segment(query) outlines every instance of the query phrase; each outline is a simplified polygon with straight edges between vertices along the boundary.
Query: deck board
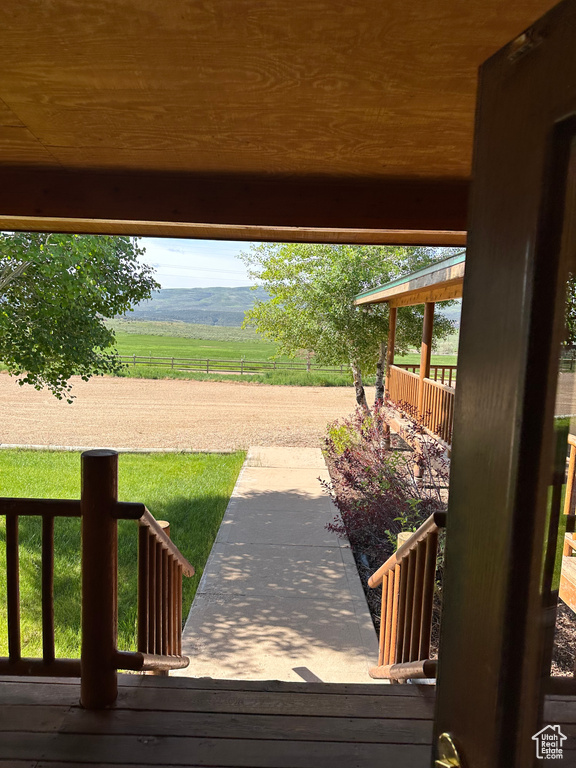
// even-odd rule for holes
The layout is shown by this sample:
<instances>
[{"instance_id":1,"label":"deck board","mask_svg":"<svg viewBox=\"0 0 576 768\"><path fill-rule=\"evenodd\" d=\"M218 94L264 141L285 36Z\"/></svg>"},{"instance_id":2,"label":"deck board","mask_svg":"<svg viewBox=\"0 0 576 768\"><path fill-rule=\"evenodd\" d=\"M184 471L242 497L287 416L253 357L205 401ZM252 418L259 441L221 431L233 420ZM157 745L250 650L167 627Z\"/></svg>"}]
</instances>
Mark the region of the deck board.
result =
<instances>
[{"instance_id":1,"label":"deck board","mask_svg":"<svg viewBox=\"0 0 576 768\"><path fill-rule=\"evenodd\" d=\"M57 768L64 765L117 766L213 766L226 768L332 768L336 764L350 766L399 764L406 768L429 768L434 692L430 687L417 686L298 684L120 676L120 696L114 708L101 712L88 712L79 707L79 682L44 679L29 680L14 678L0 682L0 768Z\"/></svg>"},{"instance_id":2,"label":"deck board","mask_svg":"<svg viewBox=\"0 0 576 768\"><path fill-rule=\"evenodd\" d=\"M70 680L10 678L0 680L0 768L70 768L74 766L100 766L104 768L169 766L227 768L334 768L334 764L344 766L399 765L403 768L429 768L435 691L433 686L391 686L383 684L349 685L310 683L253 682L121 675L119 700L111 710L90 713L79 706L79 681ZM559 723L569 739L564 746L569 751L576 742L576 697L556 695L547 697L545 709L546 722Z\"/></svg>"},{"instance_id":3,"label":"deck board","mask_svg":"<svg viewBox=\"0 0 576 768\"><path fill-rule=\"evenodd\" d=\"M149 710L159 712L201 712L260 715L296 715L311 717L321 714L330 717L342 717L371 718L375 716L416 719L428 719L432 717L433 699L428 694L418 695L388 696L381 693L357 696L348 694L282 693L254 689L237 691L176 688L155 688L144 685L133 687L121 686L115 709L136 710ZM18 683L11 682L0 685L0 706L12 706L30 704L52 706L76 706L79 700L79 690L73 686L52 686L35 683L33 691Z\"/></svg>"},{"instance_id":4,"label":"deck board","mask_svg":"<svg viewBox=\"0 0 576 768\"><path fill-rule=\"evenodd\" d=\"M77 764L108 765L111 761L123 765L209 765L232 766L240 768L293 768L296 764L300 768L333 768L335 764L350 766L358 765L362 766L384 764L388 761L398 760L406 768L423 765L430 754L430 746L413 745L352 743L290 740L278 741L227 738L207 739L186 736L168 737L149 735L144 737L120 735L64 734L28 733L24 739L18 734L6 734L2 744L4 755L20 759L40 758Z\"/></svg>"}]
</instances>

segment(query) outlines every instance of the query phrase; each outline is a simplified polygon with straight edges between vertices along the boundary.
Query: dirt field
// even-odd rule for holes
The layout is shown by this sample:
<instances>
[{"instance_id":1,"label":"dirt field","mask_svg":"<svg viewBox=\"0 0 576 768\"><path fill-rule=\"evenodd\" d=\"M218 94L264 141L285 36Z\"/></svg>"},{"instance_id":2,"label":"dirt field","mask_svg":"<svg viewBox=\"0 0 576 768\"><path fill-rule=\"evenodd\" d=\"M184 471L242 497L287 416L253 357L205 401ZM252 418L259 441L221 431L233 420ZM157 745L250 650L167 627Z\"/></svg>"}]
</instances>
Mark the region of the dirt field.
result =
<instances>
[{"instance_id":1,"label":"dirt field","mask_svg":"<svg viewBox=\"0 0 576 768\"><path fill-rule=\"evenodd\" d=\"M277 446L317 446L328 422L348 414L354 410L354 388L287 387L245 384L241 383L109 378L96 378L86 383L80 380L74 381L75 402L71 405L57 400L47 391L38 392L28 386L19 387L6 373L0 373L0 443L5 444L146 449L201 449L212 450L246 448L250 445Z\"/></svg>"}]
</instances>

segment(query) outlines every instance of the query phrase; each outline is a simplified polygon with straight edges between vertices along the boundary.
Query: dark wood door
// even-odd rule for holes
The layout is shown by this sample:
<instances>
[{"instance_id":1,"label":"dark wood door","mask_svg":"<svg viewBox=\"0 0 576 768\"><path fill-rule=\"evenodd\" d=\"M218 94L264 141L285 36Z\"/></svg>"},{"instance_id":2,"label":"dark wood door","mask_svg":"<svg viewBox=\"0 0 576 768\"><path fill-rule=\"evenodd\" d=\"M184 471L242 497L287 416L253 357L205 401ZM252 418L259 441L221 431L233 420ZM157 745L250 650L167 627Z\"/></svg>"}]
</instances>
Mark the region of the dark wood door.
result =
<instances>
[{"instance_id":1,"label":"dark wood door","mask_svg":"<svg viewBox=\"0 0 576 768\"><path fill-rule=\"evenodd\" d=\"M484 64L480 71L468 252L464 288L445 567L444 606L437 695L436 740L443 731L452 735L467 768L525 768L536 763L533 735L542 725L542 705L549 677L550 633L554 617L553 569L554 529L552 516L559 503L551 504L554 469L554 411L559 352L564 330L565 285L573 253L576 208L572 188L576 174L573 149L576 132L576 0L566 0Z\"/></svg>"}]
</instances>

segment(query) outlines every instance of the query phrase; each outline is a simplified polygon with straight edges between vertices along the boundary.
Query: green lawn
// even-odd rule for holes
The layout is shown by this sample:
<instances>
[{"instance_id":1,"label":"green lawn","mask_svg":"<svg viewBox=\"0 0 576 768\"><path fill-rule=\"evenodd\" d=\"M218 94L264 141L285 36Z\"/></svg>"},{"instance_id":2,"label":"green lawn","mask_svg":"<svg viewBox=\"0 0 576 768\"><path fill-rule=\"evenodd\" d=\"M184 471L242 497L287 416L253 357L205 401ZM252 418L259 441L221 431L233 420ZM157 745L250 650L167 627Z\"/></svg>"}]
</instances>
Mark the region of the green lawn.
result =
<instances>
[{"instance_id":1,"label":"green lawn","mask_svg":"<svg viewBox=\"0 0 576 768\"><path fill-rule=\"evenodd\" d=\"M431 365L457 365L457 355L443 355L431 354ZM420 353L412 353L402 356L395 356L395 364L411 364L420 365Z\"/></svg>"},{"instance_id":2,"label":"green lawn","mask_svg":"<svg viewBox=\"0 0 576 768\"><path fill-rule=\"evenodd\" d=\"M248 360L267 360L275 354L275 344L260 340L243 341L199 339L164 335L133 333L127 333L123 331L116 331L118 352L122 355L129 355L161 357L185 357L205 359L216 359L239 360L243 357ZM456 364L457 355L432 355L432 364L443 365ZM396 357L396 362L401 363L418 364L420 360L419 352ZM280 357L279 360L289 361L289 357Z\"/></svg>"},{"instance_id":3,"label":"green lawn","mask_svg":"<svg viewBox=\"0 0 576 768\"><path fill-rule=\"evenodd\" d=\"M138 334L119 332L116 334L118 351L122 355L129 355L161 357L186 357L190 358L239 360L243 357L248 360L267 360L275 354L276 349L273 344L258 340L246 341L223 341L166 336ZM284 357L278 359L289 360Z\"/></svg>"},{"instance_id":4,"label":"green lawn","mask_svg":"<svg viewBox=\"0 0 576 768\"><path fill-rule=\"evenodd\" d=\"M135 367L129 366L119 375L131 378L156 379L179 379L201 381L220 381L227 382L236 381L245 383L249 382L261 384L292 386L320 386L324 387L352 385L352 377L350 373L337 374L299 371L269 371L258 374L231 374L207 373L172 370L168 367L140 366ZM369 376L366 384L374 383Z\"/></svg>"},{"instance_id":5,"label":"green lawn","mask_svg":"<svg viewBox=\"0 0 576 768\"><path fill-rule=\"evenodd\" d=\"M160 335L160 330L169 333L176 323L138 323L134 321L131 326L159 326L154 333L146 334L140 332L117 330L127 325L115 325L118 351L122 355L207 359L267 361L275 354L275 345L261 340L238 341L233 337L227 340L208 338L195 339L184 336ZM221 375L212 372L208 375L197 372L187 372L173 371L169 368L138 365L127 367L124 376L141 378L176 378L202 380L255 381L259 383L301 386L350 386L352 382L350 373L346 372L342 375L297 371L271 372L255 375ZM456 355L432 355L432 364L456 364ZM420 364L419 353L396 357L396 363ZM374 377L368 372L365 377L366 384L372 384ZM227 332L240 330L221 328L218 332ZM206 327L182 324L190 329ZM289 362L291 358L281 357L277 360ZM191 333L189 329L181 333Z\"/></svg>"},{"instance_id":6,"label":"green lawn","mask_svg":"<svg viewBox=\"0 0 576 768\"><path fill-rule=\"evenodd\" d=\"M231 454L126 454L119 457L119 500L143 502L157 519L170 521L172 539L196 570L194 578L183 578L183 616L187 614L245 455L242 451ZM80 498L80 458L78 453L2 450L0 454L0 495L17 497ZM80 650L80 523L78 519L57 519L55 525L55 615L57 656L78 658ZM20 518L21 627L23 655L29 657L41 655L40 556L41 527L39 518ZM130 521L120 521L119 526L119 649L135 650L137 534L137 524ZM0 656L7 655L7 639L5 546L0 546ZM0 517L0 542L5 543L5 519Z\"/></svg>"}]
</instances>

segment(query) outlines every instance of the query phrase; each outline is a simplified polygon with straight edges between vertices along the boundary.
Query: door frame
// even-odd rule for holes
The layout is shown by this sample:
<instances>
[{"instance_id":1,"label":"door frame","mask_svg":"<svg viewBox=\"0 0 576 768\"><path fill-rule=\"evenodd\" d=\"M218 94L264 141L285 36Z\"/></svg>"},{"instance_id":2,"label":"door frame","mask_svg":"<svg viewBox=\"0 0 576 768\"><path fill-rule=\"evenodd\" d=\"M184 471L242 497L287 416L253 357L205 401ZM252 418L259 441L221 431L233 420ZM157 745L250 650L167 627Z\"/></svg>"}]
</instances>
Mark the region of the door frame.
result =
<instances>
[{"instance_id":1,"label":"door frame","mask_svg":"<svg viewBox=\"0 0 576 768\"><path fill-rule=\"evenodd\" d=\"M562 337L567 256L561 246L568 161L572 137L576 132L576 0L565 0L480 67L466 273L464 282L443 593L443 610L435 724L435 743L442 732L451 734L468 768L524 768L535 763L533 735L539 729L551 655L550 636L556 611L550 611L550 569L545 567L549 488L552 482L554 451L553 421L560 344Z\"/></svg>"}]
</instances>

